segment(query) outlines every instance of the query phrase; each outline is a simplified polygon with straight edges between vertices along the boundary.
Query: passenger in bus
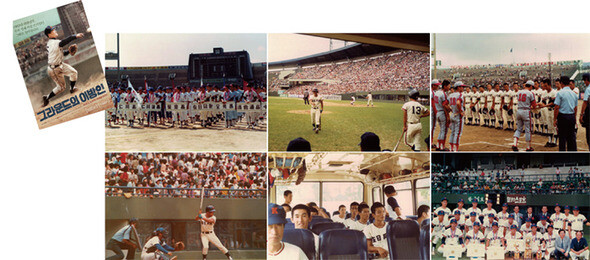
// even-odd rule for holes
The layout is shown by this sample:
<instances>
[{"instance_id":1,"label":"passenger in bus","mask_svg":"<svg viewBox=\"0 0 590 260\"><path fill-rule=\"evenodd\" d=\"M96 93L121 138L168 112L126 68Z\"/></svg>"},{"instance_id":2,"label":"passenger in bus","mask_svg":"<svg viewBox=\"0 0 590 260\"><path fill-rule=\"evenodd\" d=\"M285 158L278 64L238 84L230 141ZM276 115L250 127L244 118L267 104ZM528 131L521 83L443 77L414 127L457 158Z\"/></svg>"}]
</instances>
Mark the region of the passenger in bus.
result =
<instances>
[{"instance_id":1,"label":"passenger in bus","mask_svg":"<svg viewBox=\"0 0 590 260\"><path fill-rule=\"evenodd\" d=\"M292 201L293 196L293 192L291 190L287 190L285 191L284 192L284 204L286 204L290 205Z\"/></svg>"},{"instance_id":2,"label":"passenger in bus","mask_svg":"<svg viewBox=\"0 0 590 260\"><path fill-rule=\"evenodd\" d=\"M346 220L346 209L345 205L340 205L338 209L338 214L333 216L332 218L333 222L343 223L344 224Z\"/></svg>"},{"instance_id":3,"label":"passenger in bus","mask_svg":"<svg viewBox=\"0 0 590 260\"><path fill-rule=\"evenodd\" d=\"M309 225L312 219L310 208L303 204L297 204L293 209L291 212L291 217L293 224L294 222L295 229L309 229ZM319 254L319 237L316 233L312 233L314 237L315 252Z\"/></svg>"},{"instance_id":4,"label":"passenger in bus","mask_svg":"<svg viewBox=\"0 0 590 260\"><path fill-rule=\"evenodd\" d=\"M365 203L361 203L358 207L358 214L360 217L357 221L353 222L347 227L350 229L361 231L370 224L369 220L370 216L370 211L369 206Z\"/></svg>"},{"instance_id":5,"label":"passenger in bus","mask_svg":"<svg viewBox=\"0 0 590 260\"><path fill-rule=\"evenodd\" d=\"M330 219L330 216L324 208L320 208L315 202L311 202L306 205L311 208L315 208L319 217L326 218Z\"/></svg>"},{"instance_id":6,"label":"passenger in bus","mask_svg":"<svg viewBox=\"0 0 590 260\"><path fill-rule=\"evenodd\" d=\"M429 218L430 207L427 205L420 205L417 210L417 217L418 215L417 221L420 226L424 220Z\"/></svg>"},{"instance_id":7,"label":"passenger in bus","mask_svg":"<svg viewBox=\"0 0 590 260\"><path fill-rule=\"evenodd\" d=\"M358 221L357 217L359 212L358 210L359 206L358 202L354 201L355 202L350 203L350 215L345 221L344 219L344 224L346 227L346 228L350 229L350 227L356 225L354 224Z\"/></svg>"},{"instance_id":8,"label":"passenger in bus","mask_svg":"<svg viewBox=\"0 0 590 260\"><path fill-rule=\"evenodd\" d=\"M285 203L286 204L283 204L281 205L285 211L287 215L286 219L289 221L290 217L288 217L292 214L290 214L291 210L291 206L290 205Z\"/></svg>"},{"instance_id":9,"label":"passenger in bus","mask_svg":"<svg viewBox=\"0 0 590 260\"><path fill-rule=\"evenodd\" d=\"M386 260L389 253L386 248L388 248L387 235L387 222L385 222L385 218L386 212L385 208L383 204L379 202L375 202L371 207L371 212L375 219L373 223L367 226L363 231L367 239L367 248L370 253L377 253L379 257L375 259Z\"/></svg>"},{"instance_id":10,"label":"passenger in bus","mask_svg":"<svg viewBox=\"0 0 590 260\"><path fill-rule=\"evenodd\" d=\"M279 205L270 202L268 209L267 241L267 259L289 259L308 260L308 259L304 252L297 246L287 243L281 241L283 237L286 220L286 214L283 208Z\"/></svg>"},{"instance_id":11,"label":"passenger in bus","mask_svg":"<svg viewBox=\"0 0 590 260\"><path fill-rule=\"evenodd\" d=\"M390 218L394 219L395 220L402 220L403 218L402 219L401 209L397 201L397 200L393 197L397 195L397 193L394 187L390 185L384 188L384 192L387 198L386 201L387 202L386 207L387 212Z\"/></svg>"}]
</instances>

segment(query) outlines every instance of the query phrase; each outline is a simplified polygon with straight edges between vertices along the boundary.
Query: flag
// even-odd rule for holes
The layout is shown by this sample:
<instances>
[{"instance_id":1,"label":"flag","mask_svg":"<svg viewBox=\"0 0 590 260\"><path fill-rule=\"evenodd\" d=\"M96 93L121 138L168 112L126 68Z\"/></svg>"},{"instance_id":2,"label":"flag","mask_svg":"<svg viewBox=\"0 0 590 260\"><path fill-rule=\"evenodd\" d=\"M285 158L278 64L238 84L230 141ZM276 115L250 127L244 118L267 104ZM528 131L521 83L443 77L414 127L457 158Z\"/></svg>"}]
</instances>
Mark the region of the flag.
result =
<instances>
[{"instance_id":1,"label":"flag","mask_svg":"<svg viewBox=\"0 0 590 260\"><path fill-rule=\"evenodd\" d=\"M142 105L143 101L140 95L136 92L129 79L128 80L128 86L131 87L132 91L133 96L134 95L136 102L140 105ZM147 87L147 82L146 85Z\"/></svg>"}]
</instances>

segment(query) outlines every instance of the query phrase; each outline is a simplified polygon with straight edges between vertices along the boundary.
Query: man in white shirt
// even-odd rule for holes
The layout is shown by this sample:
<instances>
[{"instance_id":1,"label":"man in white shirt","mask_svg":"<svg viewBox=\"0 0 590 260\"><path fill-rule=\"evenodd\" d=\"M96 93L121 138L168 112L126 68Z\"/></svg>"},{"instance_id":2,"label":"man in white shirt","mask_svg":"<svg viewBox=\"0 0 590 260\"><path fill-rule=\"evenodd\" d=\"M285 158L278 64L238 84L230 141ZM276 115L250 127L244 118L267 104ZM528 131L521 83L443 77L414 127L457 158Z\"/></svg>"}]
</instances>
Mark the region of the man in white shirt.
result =
<instances>
[{"instance_id":1,"label":"man in white shirt","mask_svg":"<svg viewBox=\"0 0 590 260\"><path fill-rule=\"evenodd\" d=\"M306 205L302 204L298 204L294 206L291 212L291 219L296 229L309 229L309 223L311 222L312 218L310 209ZM314 242L315 250L316 254L319 254L319 236L312 232L314 238Z\"/></svg>"},{"instance_id":2,"label":"man in white shirt","mask_svg":"<svg viewBox=\"0 0 590 260\"><path fill-rule=\"evenodd\" d=\"M467 213L467 209L464 208L464 201L463 199L459 199L458 204L457 202L458 207L457 208L453 210L453 212L458 211L460 211L461 217L464 220L468 219L469 217Z\"/></svg>"},{"instance_id":3,"label":"man in white shirt","mask_svg":"<svg viewBox=\"0 0 590 260\"><path fill-rule=\"evenodd\" d=\"M268 207L267 228L267 259L289 259L306 260L308 259L304 252L297 246L287 243L281 241L284 233L284 226L286 222L286 214L282 206L276 204L270 203Z\"/></svg>"},{"instance_id":4,"label":"man in white shirt","mask_svg":"<svg viewBox=\"0 0 590 260\"><path fill-rule=\"evenodd\" d=\"M345 219L344 223L346 227L346 228L350 229L352 225L353 227L357 221L358 211L359 203L355 202L354 202L350 204L350 217L346 219Z\"/></svg>"},{"instance_id":5,"label":"man in white shirt","mask_svg":"<svg viewBox=\"0 0 590 260\"><path fill-rule=\"evenodd\" d=\"M333 216L332 217L333 222L343 223L344 225L346 218L346 209L345 205L340 205L338 209L338 214Z\"/></svg>"},{"instance_id":6,"label":"man in white shirt","mask_svg":"<svg viewBox=\"0 0 590 260\"><path fill-rule=\"evenodd\" d=\"M358 221L356 221L349 226L349 229L355 229L353 230L363 231L364 228L369 225L370 211L369 207L366 203L362 203L358 206L358 210L359 214L358 214L360 217Z\"/></svg>"},{"instance_id":7,"label":"man in white shirt","mask_svg":"<svg viewBox=\"0 0 590 260\"><path fill-rule=\"evenodd\" d=\"M448 201L445 196L441 201L441 207L437 208L434 212L437 212L437 215L439 211L443 211L445 216L445 219L448 219L451 214L451 210L447 207Z\"/></svg>"}]
</instances>

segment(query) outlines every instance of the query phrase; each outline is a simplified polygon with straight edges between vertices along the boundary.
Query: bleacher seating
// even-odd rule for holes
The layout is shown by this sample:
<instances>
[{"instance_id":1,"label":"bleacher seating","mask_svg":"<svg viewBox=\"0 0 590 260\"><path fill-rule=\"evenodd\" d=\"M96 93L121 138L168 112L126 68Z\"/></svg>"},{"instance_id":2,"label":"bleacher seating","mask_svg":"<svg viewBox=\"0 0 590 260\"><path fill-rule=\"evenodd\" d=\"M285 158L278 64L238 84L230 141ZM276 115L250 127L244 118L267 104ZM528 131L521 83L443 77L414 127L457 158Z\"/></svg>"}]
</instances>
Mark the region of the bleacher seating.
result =
<instances>
[{"instance_id":1,"label":"bleacher seating","mask_svg":"<svg viewBox=\"0 0 590 260\"><path fill-rule=\"evenodd\" d=\"M326 230L319 235L319 246L320 250L319 255L321 260L328 259L332 259L336 258L341 259L352 259L367 260L368 258L367 240L365 236L361 231L342 229L338 229L334 230Z\"/></svg>"},{"instance_id":2,"label":"bleacher seating","mask_svg":"<svg viewBox=\"0 0 590 260\"><path fill-rule=\"evenodd\" d=\"M302 229L288 229L290 230L285 229L283 236L282 241L295 245L301 248L302 250L310 260L315 258L316 252L315 250L314 237L312 232L308 230Z\"/></svg>"},{"instance_id":3,"label":"bleacher seating","mask_svg":"<svg viewBox=\"0 0 590 260\"><path fill-rule=\"evenodd\" d=\"M387 234L388 248L390 259L420 259L420 228L418 222L414 220L396 220L390 222L387 226Z\"/></svg>"}]
</instances>

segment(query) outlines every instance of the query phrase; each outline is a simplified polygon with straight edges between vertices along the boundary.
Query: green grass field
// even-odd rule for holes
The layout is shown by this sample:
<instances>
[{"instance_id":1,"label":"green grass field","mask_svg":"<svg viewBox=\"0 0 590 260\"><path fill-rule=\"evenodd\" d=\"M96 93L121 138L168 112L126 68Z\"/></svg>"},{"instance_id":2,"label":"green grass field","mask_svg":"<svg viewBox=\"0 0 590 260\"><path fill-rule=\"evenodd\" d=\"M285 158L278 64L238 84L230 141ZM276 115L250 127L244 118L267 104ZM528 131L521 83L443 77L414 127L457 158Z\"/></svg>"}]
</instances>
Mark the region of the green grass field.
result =
<instances>
[{"instance_id":1,"label":"green grass field","mask_svg":"<svg viewBox=\"0 0 590 260\"><path fill-rule=\"evenodd\" d=\"M350 101L324 101L324 112L322 116L322 130L316 135L312 130L309 105L305 105L301 99L269 97L269 151L285 151L289 141L298 137L304 138L310 142L313 151L360 151L360 136L365 132L373 132L380 137L381 148L393 150L402 132L403 116L401 108L403 104L395 103L375 102L375 107L367 107L365 100L356 101L355 106L350 106ZM421 119L422 125L422 139L427 138L429 131L429 116ZM402 139L397 151L407 151L411 150ZM422 142L422 151L426 150L426 144Z\"/></svg>"}]
</instances>

